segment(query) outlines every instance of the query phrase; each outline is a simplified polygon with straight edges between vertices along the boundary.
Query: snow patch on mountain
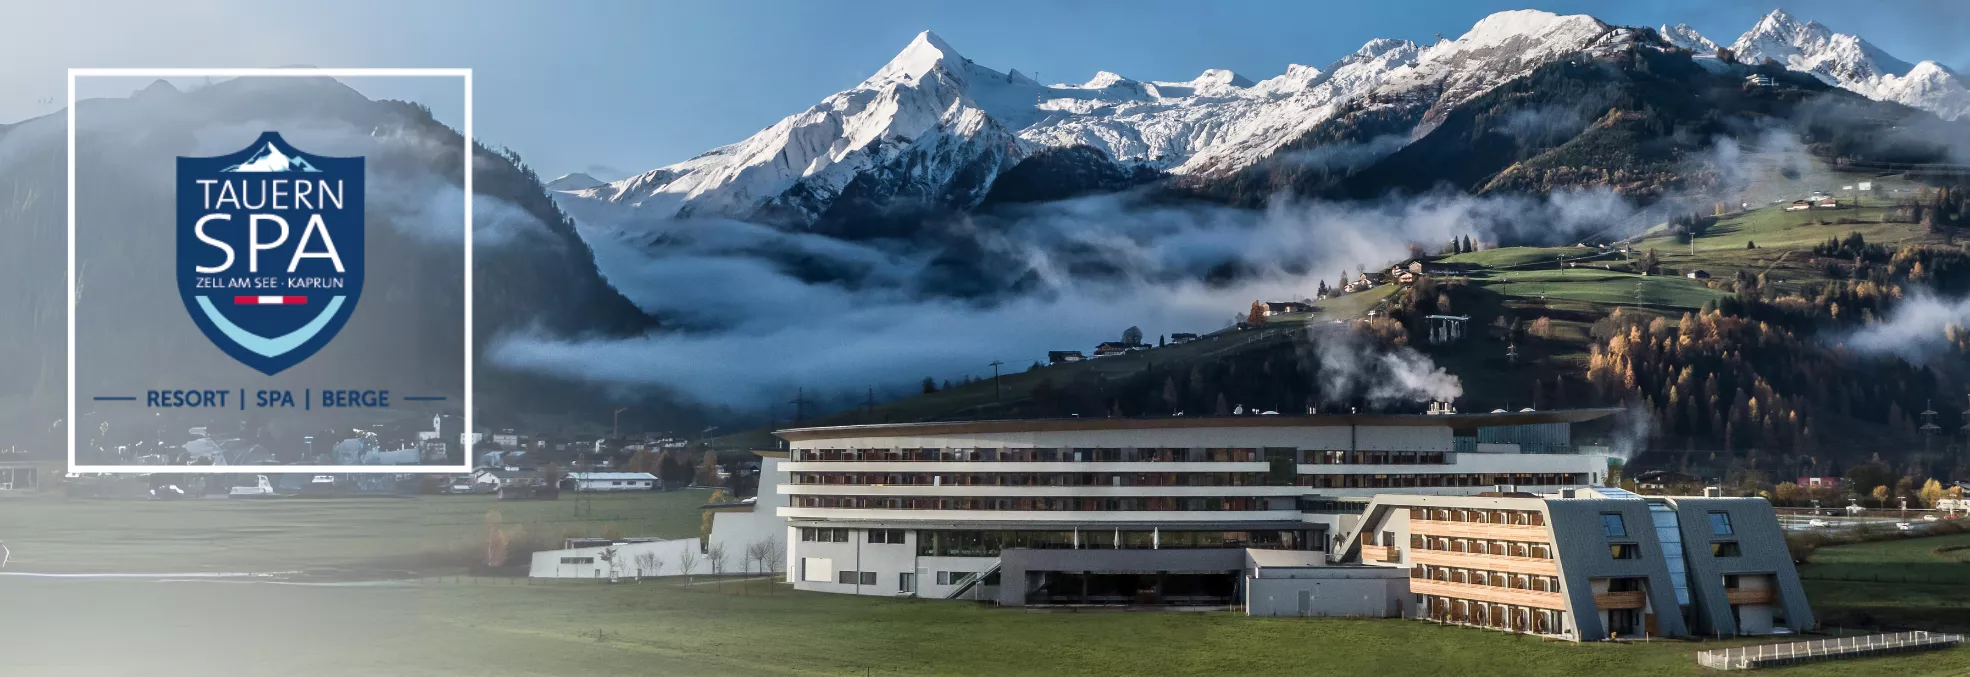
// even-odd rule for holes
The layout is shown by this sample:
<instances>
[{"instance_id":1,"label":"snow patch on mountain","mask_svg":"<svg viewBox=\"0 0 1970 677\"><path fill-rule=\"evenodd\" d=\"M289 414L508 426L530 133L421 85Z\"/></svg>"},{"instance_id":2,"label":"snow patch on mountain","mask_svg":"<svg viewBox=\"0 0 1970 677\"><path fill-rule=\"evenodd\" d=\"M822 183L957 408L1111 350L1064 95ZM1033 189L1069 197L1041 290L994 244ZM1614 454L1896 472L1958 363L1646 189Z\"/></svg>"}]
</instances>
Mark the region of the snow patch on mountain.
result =
<instances>
[{"instance_id":1,"label":"snow patch on mountain","mask_svg":"<svg viewBox=\"0 0 1970 677\"><path fill-rule=\"evenodd\" d=\"M664 216L715 215L812 225L852 188L857 201L880 206L898 198L961 208L976 204L997 175L1040 149L1087 145L1120 165L1140 165L1175 174L1223 175L1255 164L1344 111L1381 106L1421 106L1420 123L1408 136L1427 134L1451 108L1558 59L1609 54L1647 40L1648 30L1611 26L1590 16L1519 10L1491 14L1458 38L1426 46L1403 40L1376 39L1325 67L1291 64L1283 74L1257 82L1228 70L1210 69L1187 81L1146 81L1103 70L1082 83L1045 85L1015 70L1002 73L976 64L933 33L923 32L871 77L740 142L614 183L574 190L571 194L633 206ZM1956 75L1931 61L1910 66L1858 38L1774 12L1731 45L1741 62L1756 63L1768 58L1872 98L1902 102L1952 119L1970 111L1970 95ZM1718 46L1685 24L1653 30L1664 43L1692 50L1710 64Z\"/></svg>"},{"instance_id":2,"label":"snow patch on mountain","mask_svg":"<svg viewBox=\"0 0 1970 677\"><path fill-rule=\"evenodd\" d=\"M1657 29L1658 34L1670 44L1680 48L1687 49L1696 54L1706 56L1715 54L1719 46L1686 24L1677 24L1673 26L1663 25Z\"/></svg>"},{"instance_id":3,"label":"snow patch on mountain","mask_svg":"<svg viewBox=\"0 0 1970 677\"><path fill-rule=\"evenodd\" d=\"M550 191L576 191L603 186L607 183L583 172L578 172L564 175L545 184L545 188Z\"/></svg>"},{"instance_id":4,"label":"snow patch on mountain","mask_svg":"<svg viewBox=\"0 0 1970 677\"><path fill-rule=\"evenodd\" d=\"M1956 75L1931 60L1912 65L1889 54L1856 35L1837 33L1815 21L1803 23L1781 10L1773 10L1731 45L1731 51L1744 63L1757 64L1769 59L1788 69L1812 74L1827 84L1841 87L1877 100L1897 102L1934 113L1951 121L1970 112L1970 92Z\"/></svg>"}]
</instances>

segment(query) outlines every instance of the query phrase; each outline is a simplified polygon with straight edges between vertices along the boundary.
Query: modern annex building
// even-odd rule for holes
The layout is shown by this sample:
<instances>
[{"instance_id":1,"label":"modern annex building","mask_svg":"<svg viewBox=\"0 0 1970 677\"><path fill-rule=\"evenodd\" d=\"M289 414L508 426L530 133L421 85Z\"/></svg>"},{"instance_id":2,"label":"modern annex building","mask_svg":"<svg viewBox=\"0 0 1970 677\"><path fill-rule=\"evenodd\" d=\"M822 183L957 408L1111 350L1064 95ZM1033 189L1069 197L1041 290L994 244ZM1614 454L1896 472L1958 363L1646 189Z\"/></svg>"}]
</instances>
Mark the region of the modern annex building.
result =
<instances>
[{"instance_id":1,"label":"modern annex building","mask_svg":"<svg viewBox=\"0 0 1970 677\"><path fill-rule=\"evenodd\" d=\"M1546 495L1498 493L1459 497L1402 495L1378 495L1335 553L1338 559L1407 570L1412 607L1403 615L1512 631L1588 640L1606 637L1765 634L1781 629L1800 631L1812 627L1812 616L1772 506L1761 498L1644 497L1618 489L1576 489Z\"/></svg>"},{"instance_id":2,"label":"modern annex building","mask_svg":"<svg viewBox=\"0 0 1970 677\"><path fill-rule=\"evenodd\" d=\"M1571 425L1610 415L1612 409L1478 414L1261 416L1143 419L1102 418L865 425L783 430L785 483L777 487L789 529L788 571L797 588L826 592L994 599L1003 604L1234 604L1244 601L1245 577L1262 564L1286 580L1339 577L1341 571L1311 572L1328 563L1327 550L1357 547L1343 538L1377 494L1462 496L1504 490L1552 492L1601 484L1607 471L1606 448L1573 446ZM1403 572L1355 571L1356 583L1336 582L1379 612L1401 611L1383 603L1389 578ZM1253 560L1246 551L1283 551Z\"/></svg>"}]
</instances>

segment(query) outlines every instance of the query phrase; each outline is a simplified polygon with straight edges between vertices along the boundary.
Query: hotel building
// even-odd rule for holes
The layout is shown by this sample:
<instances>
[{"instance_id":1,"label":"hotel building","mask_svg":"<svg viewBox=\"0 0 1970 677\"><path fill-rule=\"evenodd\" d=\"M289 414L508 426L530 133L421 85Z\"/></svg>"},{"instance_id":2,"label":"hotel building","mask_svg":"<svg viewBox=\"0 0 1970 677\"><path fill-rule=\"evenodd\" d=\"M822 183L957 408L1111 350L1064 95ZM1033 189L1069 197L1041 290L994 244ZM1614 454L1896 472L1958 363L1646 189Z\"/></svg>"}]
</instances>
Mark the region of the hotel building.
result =
<instances>
[{"instance_id":1,"label":"hotel building","mask_svg":"<svg viewBox=\"0 0 1970 677\"><path fill-rule=\"evenodd\" d=\"M1617 489L1588 488L1541 495L1517 492L1462 496L1377 495L1337 549L1335 559L1407 571L1411 605L1403 615L1502 630L1588 640L1615 637L1764 634L1782 630L1801 631L1812 627L1812 615L1772 507L1763 498L1645 497Z\"/></svg>"},{"instance_id":2,"label":"hotel building","mask_svg":"<svg viewBox=\"0 0 1970 677\"><path fill-rule=\"evenodd\" d=\"M1236 604L1246 593L1245 577L1261 563L1281 573L1328 564L1329 550L1359 547L1347 539L1376 495L1466 496L1499 490L1549 492L1600 485L1607 471L1606 448L1573 446L1571 426L1609 415L1612 409L1486 414L1260 416L1142 419L1105 418L894 424L789 429L775 433L787 443L776 466L778 513L788 521L788 575L798 589L829 592L995 600L1002 604ZM1370 589L1404 572L1356 571ZM1278 551L1249 557L1247 551Z\"/></svg>"}]
</instances>

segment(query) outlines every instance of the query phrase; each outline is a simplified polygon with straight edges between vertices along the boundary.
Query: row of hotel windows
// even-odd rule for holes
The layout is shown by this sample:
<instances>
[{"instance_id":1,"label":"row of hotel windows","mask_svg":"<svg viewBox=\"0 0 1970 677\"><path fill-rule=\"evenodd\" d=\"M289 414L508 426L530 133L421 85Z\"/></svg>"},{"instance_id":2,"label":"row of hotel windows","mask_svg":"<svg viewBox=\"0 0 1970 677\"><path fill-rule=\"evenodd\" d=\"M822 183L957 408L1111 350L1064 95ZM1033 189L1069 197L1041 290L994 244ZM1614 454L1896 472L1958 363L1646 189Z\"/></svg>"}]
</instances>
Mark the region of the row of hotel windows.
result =
<instances>
[{"instance_id":1,"label":"row of hotel windows","mask_svg":"<svg viewBox=\"0 0 1970 677\"><path fill-rule=\"evenodd\" d=\"M1045 549L1197 549L1242 548L1288 550L1320 550L1324 542L1324 534L1320 530L1194 531L1089 530L1071 531L947 530L918 530L918 556L953 556L994 557L1007 548Z\"/></svg>"},{"instance_id":2,"label":"row of hotel windows","mask_svg":"<svg viewBox=\"0 0 1970 677\"><path fill-rule=\"evenodd\" d=\"M1557 592L1561 591L1559 578L1555 576L1510 573L1451 567L1427 565L1417 565L1410 570L1410 577L1446 582L1545 592Z\"/></svg>"},{"instance_id":3,"label":"row of hotel windows","mask_svg":"<svg viewBox=\"0 0 1970 677\"><path fill-rule=\"evenodd\" d=\"M1546 523L1544 513L1539 511L1411 507L1409 511L1411 520L1422 520L1448 522L1542 526Z\"/></svg>"},{"instance_id":4,"label":"row of hotel windows","mask_svg":"<svg viewBox=\"0 0 1970 677\"><path fill-rule=\"evenodd\" d=\"M1623 538L1628 536L1623 514L1616 512L1601 513L1604 536L1610 539ZM1712 511L1707 514L1713 536L1730 536L1735 534L1729 513L1725 511ZM1734 540L1723 540L1710 542L1712 557L1740 557L1742 553L1740 544ZM1610 542L1610 552L1612 559L1639 559L1639 544Z\"/></svg>"},{"instance_id":5,"label":"row of hotel windows","mask_svg":"<svg viewBox=\"0 0 1970 677\"><path fill-rule=\"evenodd\" d=\"M962 473L834 473L796 472L790 474L790 483L797 485L1011 486L1268 486L1267 473Z\"/></svg>"},{"instance_id":6,"label":"row of hotel windows","mask_svg":"<svg viewBox=\"0 0 1970 677\"><path fill-rule=\"evenodd\" d=\"M1564 616L1562 611L1431 596L1425 596L1428 618L1441 622L1469 624L1509 631L1553 635L1562 634Z\"/></svg>"},{"instance_id":7,"label":"row of hotel windows","mask_svg":"<svg viewBox=\"0 0 1970 677\"><path fill-rule=\"evenodd\" d=\"M1291 510L1296 509L1296 499L1290 497L926 497L854 496L818 496L805 495L794 497L793 506L803 508L837 508L860 509L1020 511L1246 511Z\"/></svg>"},{"instance_id":8,"label":"row of hotel windows","mask_svg":"<svg viewBox=\"0 0 1970 677\"><path fill-rule=\"evenodd\" d=\"M948 449L926 448L900 449L796 449L793 460L798 461L933 462L1257 462L1265 460L1258 448L1077 448L1069 449L1047 448L964 448ZM1295 449L1265 449L1268 454L1293 454Z\"/></svg>"},{"instance_id":9,"label":"row of hotel windows","mask_svg":"<svg viewBox=\"0 0 1970 677\"><path fill-rule=\"evenodd\" d=\"M1298 464L1441 465L1453 462L1455 456L1443 451L1312 450L1292 448L1010 448L957 448L953 449L914 448L910 449L818 449L796 450L794 461L927 462L1246 462L1276 461Z\"/></svg>"},{"instance_id":10,"label":"row of hotel windows","mask_svg":"<svg viewBox=\"0 0 1970 677\"><path fill-rule=\"evenodd\" d=\"M1162 549L1243 548L1298 550L1319 550L1323 541L1319 530L1176 531L1103 530L1053 531L967 530L919 530L917 543L919 556L996 556L1004 548L1050 549ZM852 542L854 529L829 527L800 527L800 539L805 542ZM867 529L866 541L871 544L907 544L905 529Z\"/></svg>"},{"instance_id":11,"label":"row of hotel windows","mask_svg":"<svg viewBox=\"0 0 1970 677\"><path fill-rule=\"evenodd\" d=\"M1485 555L1493 555L1534 558L1539 559L1554 559L1550 544L1508 541L1457 539L1411 535L1411 550L1424 550Z\"/></svg>"},{"instance_id":12,"label":"row of hotel windows","mask_svg":"<svg viewBox=\"0 0 1970 677\"><path fill-rule=\"evenodd\" d=\"M1476 487L1502 485L1533 486L1574 486L1588 484L1589 476L1583 473L1434 473L1430 474L1317 474L1298 475L1298 486L1321 488L1396 488L1419 487Z\"/></svg>"}]
</instances>

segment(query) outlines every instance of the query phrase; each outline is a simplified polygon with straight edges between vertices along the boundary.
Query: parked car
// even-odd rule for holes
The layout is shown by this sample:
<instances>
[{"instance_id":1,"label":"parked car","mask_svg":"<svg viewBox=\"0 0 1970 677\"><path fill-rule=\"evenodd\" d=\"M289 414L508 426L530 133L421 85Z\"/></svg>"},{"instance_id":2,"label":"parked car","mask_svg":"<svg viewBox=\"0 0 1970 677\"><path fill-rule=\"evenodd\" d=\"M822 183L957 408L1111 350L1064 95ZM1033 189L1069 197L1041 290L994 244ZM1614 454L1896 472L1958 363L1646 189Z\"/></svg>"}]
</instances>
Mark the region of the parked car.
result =
<instances>
[{"instance_id":1,"label":"parked car","mask_svg":"<svg viewBox=\"0 0 1970 677\"><path fill-rule=\"evenodd\" d=\"M1828 522L1821 519L1813 519L1808 522L1808 527L1822 528L1830 526Z\"/></svg>"},{"instance_id":2,"label":"parked car","mask_svg":"<svg viewBox=\"0 0 1970 677\"><path fill-rule=\"evenodd\" d=\"M1911 523L1905 522L1897 522L1896 526L1898 530L1907 531L1912 529Z\"/></svg>"}]
</instances>

